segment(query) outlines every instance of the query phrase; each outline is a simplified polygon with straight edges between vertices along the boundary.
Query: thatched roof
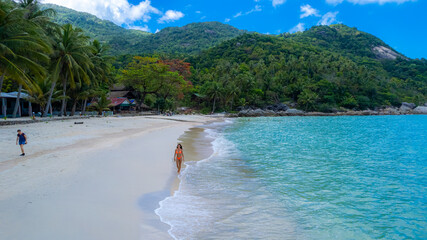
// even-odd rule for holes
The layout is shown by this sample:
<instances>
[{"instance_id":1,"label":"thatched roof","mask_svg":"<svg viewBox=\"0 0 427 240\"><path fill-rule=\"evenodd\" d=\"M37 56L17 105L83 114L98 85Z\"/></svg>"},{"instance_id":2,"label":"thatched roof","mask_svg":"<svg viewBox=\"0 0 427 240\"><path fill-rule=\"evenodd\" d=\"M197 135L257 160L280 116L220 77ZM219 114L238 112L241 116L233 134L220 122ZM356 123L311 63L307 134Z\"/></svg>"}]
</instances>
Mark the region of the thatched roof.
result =
<instances>
[{"instance_id":1,"label":"thatched roof","mask_svg":"<svg viewBox=\"0 0 427 240\"><path fill-rule=\"evenodd\" d=\"M112 86L110 90L113 91L123 91L127 88L125 86L120 84L117 84L113 86L113 88Z\"/></svg>"},{"instance_id":2,"label":"thatched roof","mask_svg":"<svg viewBox=\"0 0 427 240\"><path fill-rule=\"evenodd\" d=\"M111 98L115 98L124 97L130 92L128 91L112 91L109 93L109 97Z\"/></svg>"}]
</instances>

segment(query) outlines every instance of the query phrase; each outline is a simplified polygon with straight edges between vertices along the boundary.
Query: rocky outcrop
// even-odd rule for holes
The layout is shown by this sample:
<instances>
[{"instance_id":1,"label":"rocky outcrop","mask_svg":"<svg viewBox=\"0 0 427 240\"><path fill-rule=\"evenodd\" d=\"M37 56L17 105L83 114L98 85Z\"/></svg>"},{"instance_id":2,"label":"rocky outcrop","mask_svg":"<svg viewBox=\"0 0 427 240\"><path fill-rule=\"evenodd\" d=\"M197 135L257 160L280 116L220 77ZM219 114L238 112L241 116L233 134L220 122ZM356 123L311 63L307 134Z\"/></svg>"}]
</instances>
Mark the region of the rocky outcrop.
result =
<instances>
[{"instance_id":1,"label":"rocky outcrop","mask_svg":"<svg viewBox=\"0 0 427 240\"><path fill-rule=\"evenodd\" d=\"M413 113L418 114L427 114L427 106L420 106L416 107L413 111Z\"/></svg>"},{"instance_id":2,"label":"rocky outcrop","mask_svg":"<svg viewBox=\"0 0 427 240\"><path fill-rule=\"evenodd\" d=\"M391 107L387 107L387 108L380 110L380 113L384 115L399 115L400 113L397 108Z\"/></svg>"},{"instance_id":3,"label":"rocky outcrop","mask_svg":"<svg viewBox=\"0 0 427 240\"><path fill-rule=\"evenodd\" d=\"M236 115L239 117L252 117L269 116L275 116L278 114L272 110L268 110L256 109L255 110L251 109L244 109L246 110L242 110Z\"/></svg>"},{"instance_id":4,"label":"rocky outcrop","mask_svg":"<svg viewBox=\"0 0 427 240\"><path fill-rule=\"evenodd\" d=\"M290 109L286 110L286 113L290 115L300 115L304 114L304 111L296 109Z\"/></svg>"},{"instance_id":5,"label":"rocky outcrop","mask_svg":"<svg viewBox=\"0 0 427 240\"><path fill-rule=\"evenodd\" d=\"M401 55L390 49L386 47L382 46L374 46L372 50L375 55L378 59L382 59L395 60L398 56L402 56Z\"/></svg>"},{"instance_id":6,"label":"rocky outcrop","mask_svg":"<svg viewBox=\"0 0 427 240\"><path fill-rule=\"evenodd\" d=\"M400 108L399 107L399 112L402 114L410 114L412 111L416 106L414 103L411 103L403 102Z\"/></svg>"},{"instance_id":7,"label":"rocky outcrop","mask_svg":"<svg viewBox=\"0 0 427 240\"><path fill-rule=\"evenodd\" d=\"M277 104L273 105L269 105L263 109L256 108L258 109L243 109L236 114L230 115L228 116L233 117L250 117L271 116L289 116L302 115L306 112L300 110L294 109L289 109L289 107L285 104Z\"/></svg>"},{"instance_id":8,"label":"rocky outcrop","mask_svg":"<svg viewBox=\"0 0 427 240\"><path fill-rule=\"evenodd\" d=\"M402 102L401 108L402 107L406 107L412 109L414 109L416 106L416 104L412 103Z\"/></svg>"},{"instance_id":9,"label":"rocky outcrop","mask_svg":"<svg viewBox=\"0 0 427 240\"><path fill-rule=\"evenodd\" d=\"M278 104L270 105L264 108L267 110L271 110L275 112L284 111L288 110L289 108L286 104L280 103Z\"/></svg>"},{"instance_id":10,"label":"rocky outcrop","mask_svg":"<svg viewBox=\"0 0 427 240\"><path fill-rule=\"evenodd\" d=\"M285 104L280 104L272 105L268 106L263 109L258 108L254 109L248 108L242 110L235 114L228 114L227 117L250 117L273 116L349 116L360 116L383 115L391 115L414 114L427 114L427 104L424 106L420 106L416 107L414 103L403 102L401 107L397 108L392 106L381 109L357 111L355 110L349 110L343 109L339 111L326 113L322 112L306 112L293 108L289 108L289 106Z\"/></svg>"}]
</instances>

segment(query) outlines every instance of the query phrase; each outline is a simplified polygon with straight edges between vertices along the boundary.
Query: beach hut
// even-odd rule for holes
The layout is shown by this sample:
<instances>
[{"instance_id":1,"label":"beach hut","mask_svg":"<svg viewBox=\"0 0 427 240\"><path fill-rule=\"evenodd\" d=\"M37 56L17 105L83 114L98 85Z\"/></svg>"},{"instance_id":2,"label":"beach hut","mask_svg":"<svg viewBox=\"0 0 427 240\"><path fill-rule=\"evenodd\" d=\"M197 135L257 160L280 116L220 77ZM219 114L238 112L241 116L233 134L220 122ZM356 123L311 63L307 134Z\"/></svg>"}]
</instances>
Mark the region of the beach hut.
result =
<instances>
[{"instance_id":1,"label":"beach hut","mask_svg":"<svg viewBox=\"0 0 427 240\"><path fill-rule=\"evenodd\" d=\"M12 92L8 93L2 92L0 93L1 105L1 117L10 116L14 113L13 112L18 95L18 92ZM18 116L30 116L32 113L32 105L30 101L28 101L29 97L29 95L21 92L17 115Z\"/></svg>"},{"instance_id":2,"label":"beach hut","mask_svg":"<svg viewBox=\"0 0 427 240\"><path fill-rule=\"evenodd\" d=\"M130 110L131 106L132 106L131 102L128 98L124 97L122 97L110 98L112 97L108 98L111 102L109 106L115 112L127 111Z\"/></svg>"}]
</instances>

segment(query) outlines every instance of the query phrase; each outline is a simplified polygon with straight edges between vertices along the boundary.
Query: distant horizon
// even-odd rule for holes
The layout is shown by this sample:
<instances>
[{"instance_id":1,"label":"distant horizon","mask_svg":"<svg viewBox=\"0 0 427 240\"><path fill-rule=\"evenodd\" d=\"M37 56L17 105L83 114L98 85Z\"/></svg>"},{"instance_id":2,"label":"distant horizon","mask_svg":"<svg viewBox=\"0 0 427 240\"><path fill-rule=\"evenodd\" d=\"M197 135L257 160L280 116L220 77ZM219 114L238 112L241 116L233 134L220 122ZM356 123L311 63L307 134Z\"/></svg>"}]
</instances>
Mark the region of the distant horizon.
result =
<instances>
[{"instance_id":1,"label":"distant horizon","mask_svg":"<svg viewBox=\"0 0 427 240\"><path fill-rule=\"evenodd\" d=\"M51 3L78 11L92 14L103 20L108 20L123 28L139 30L154 33L168 27L181 27L191 23L204 22L218 22L230 25L238 29L265 34L277 35L288 32L292 33L305 30L317 25L328 25L341 23L378 37L395 50L410 58L415 59L427 58L427 48L425 48L423 39L427 39L427 32L423 30L423 23L427 22L427 15L423 14L423 9L427 9L427 1L412 0L330 0L318 1L308 0L303 2L292 0L240 0L232 1L220 0L213 2L186 0L169 1L165 0L77 0L64 2L60 0L41 0L42 3Z\"/></svg>"}]
</instances>

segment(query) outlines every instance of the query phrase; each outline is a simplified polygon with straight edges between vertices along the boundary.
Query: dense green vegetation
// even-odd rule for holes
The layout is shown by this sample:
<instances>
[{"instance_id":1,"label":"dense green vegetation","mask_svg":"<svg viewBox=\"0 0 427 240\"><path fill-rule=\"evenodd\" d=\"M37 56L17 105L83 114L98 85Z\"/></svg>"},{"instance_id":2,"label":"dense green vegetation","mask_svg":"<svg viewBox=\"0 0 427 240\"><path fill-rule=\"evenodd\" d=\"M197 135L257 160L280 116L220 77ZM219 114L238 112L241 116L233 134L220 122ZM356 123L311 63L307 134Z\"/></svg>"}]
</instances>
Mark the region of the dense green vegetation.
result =
<instances>
[{"instance_id":1,"label":"dense green vegetation","mask_svg":"<svg viewBox=\"0 0 427 240\"><path fill-rule=\"evenodd\" d=\"M144 54L163 53L179 55L186 54L196 54L225 40L228 40L246 32L238 29L231 26L216 22L193 23L182 27L170 27L163 29L157 33L153 34L139 30L125 29L109 21L102 20L91 14L79 12L63 7L51 4L43 4L43 7L54 9L57 13L53 20L60 25L70 23L84 30L87 35L111 46L111 55L128 54Z\"/></svg>"},{"instance_id":2,"label":"dense green vegetation","mask_svg":"<svg viewBox=\"0 0 427 240\"><path fill-rule=\"evenodd\" d=\"M204 52L200 55L189 59L195 69L192 80L197 87L199 93L211 100L203 105L207 108L215 104L223 110L232 110L236 107L249 105L259 107L280 102L297 103L298 108L304 110L329 112L337 110L342 107L350 109L363 109L394 105L398 106L404 101L422 104L426 101L427 91L427 60L410 60L403 57L398 57L394 60L390 59L377 59L377 55L373 54L372 47L379 46L389 47L380 40L370 35L342 25L317 26L303 33L287 34L283 36L270 36L258 34L247 34L225 42ZM322 39L315 38L313 34L320 30Z\"/></svg>"},{"instance_id":3,"label":"dense green vegetation","mask_svg":"<svg viewBox=\"0 0 427 240\"><path fill-rule=\"evenodd\" d=\"M125 29L107 20L102 20L91 14L80 12L53 4L39 4L44 9L52 9L57 13L51 17L54 22L60 25L71 24L83 30L85 34L93 39L96 39L111 46L110 54L122 54L129 53L134 46L134 44L140 41L140 39L152 34L147 32L129 29Z\"/></svg>"},{"instance_id":4,"label":"dense green vegetation","mask_svg":"<svg viewBox=\"0 0 427 240\"><path fill-rule=\"evenodd\" d=\"M3 79L7 80L9 90L18 90L18 97L23 90L30 95L30 100L40 105L44 116L53 111L52 102L62 101L60 115L66 114L67 101L72 103L71 116L75 113L78 100L86 101L91 96L95 96L100 93L108 91L108 86L111 82L110 67L105 56L104 46L97 41L91 41L80 29L68 24L60 26L52 22L50 17L55 13L53 9L41 9L36 0L22 0L17 3L13 1L0 0L0 53L1 65L0 72L1 76L0 89L2 89ZM19 96L12 116L16 116L19 104ZM62 91L57 87L61 87Z\"/></svg>"},{"instance_id":5,"label":"dense green vegetation","mask_svg":"<svg viewBox=\"0 0 427 240\"><path fill-rule=\"evenodd\" d=\"M114 59L108 56L109 46L97 40L93 40L80 28L76 27L69 23L59 25L53 22L52 17L56 15L55 10L50 8L41 8L37 0L23 0L16 2L9 0L0 0L0 94L2 89L9 91L18 91L18 100L15 104L13 118L17 115L20 95L23 91L29 94L31 102L38 104L41 108L42 115L45 116L60 108L59 115L66 115L69 110L72 117L79 108L84 115L88 101L92 102L91 109L101 112L107 109L110 101L107 97L110 87L115 83L121 83L128 87L134 94L139 102L150 101L162 109L174 107L191 85L186 79L191 75L189 65L183 61L152 58L135 57L122 69L114 69L112 65ZM150 98L145 100L148 93Z\"/></svg>"},{"instance_id":6,"label":"dense green vegetation","mask_svg":"<svg viewBox=\"0 0 427 240\"><path fill-rule=\"evenodd\" d=\"M19 4L9 0L0 0L0 89L11 91L22 90L30 93L32 101L43 107L45 115L54 108L61 108L62 115L69 108L72 114L79 108L84 112L87 101L99 99L92 107L100 112L108 107L106 95L113 84L125 85L138 102L160 110L174 109L178 106L190 106L206 112L217 111L234 111L244 107L264 107L271 104L288 103L302 110L330 112L342 109L372 109L388 106L399 106L403 101L424 104L427 96L427 59L410 59L397 52L375 36L341 24L326 26L316 26L304 32L276 36L245 32L217 22L195 23L180 27L166 28L155 34L121 28L108 21L101 20L92 15L71 10L53 5L39 5L35 0L22 0Z\"/></svg>"}]
</instances>

